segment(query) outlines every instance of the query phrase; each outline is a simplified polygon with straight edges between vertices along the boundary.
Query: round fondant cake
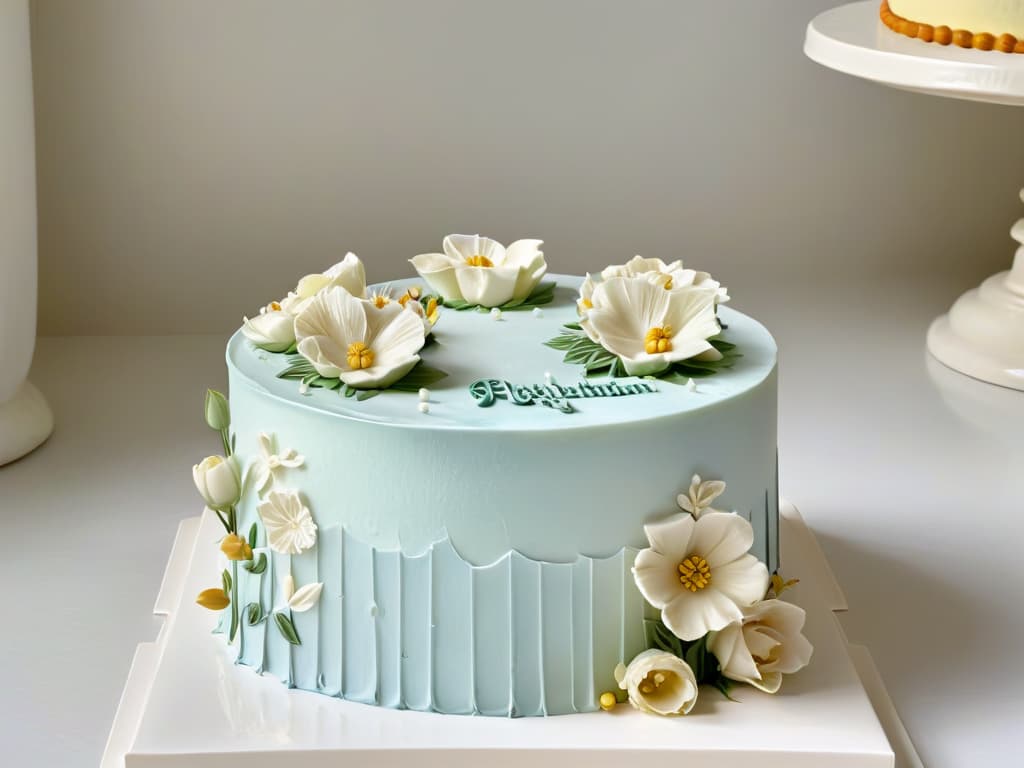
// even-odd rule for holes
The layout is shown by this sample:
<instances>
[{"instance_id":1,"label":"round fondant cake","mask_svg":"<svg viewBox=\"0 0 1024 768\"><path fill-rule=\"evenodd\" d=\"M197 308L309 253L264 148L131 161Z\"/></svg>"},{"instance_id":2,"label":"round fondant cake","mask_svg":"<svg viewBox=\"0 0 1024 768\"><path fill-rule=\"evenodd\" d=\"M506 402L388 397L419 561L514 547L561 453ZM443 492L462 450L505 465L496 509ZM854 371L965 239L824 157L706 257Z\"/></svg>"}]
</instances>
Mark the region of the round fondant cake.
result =
<instances>
[{"instance_id":1,"label":"round fondant cake","mask_svg":"<svg viewBox=\"0 0 1024 768\"><path fill-rule=\"evenodd\" d=\"M770 598L768 575L778 569L776 344L762 324L722 305L729 295L711 276L654 260L635 260L592 277L547 276L539 241L521 241L506 248L485 239L447 239L444 253L413 259L421 278L366 288L361 265L352 255L327 273L305 277L293 292L246 323L227 345L231 405L214 392L207 401L207 421L223 434L225 454L195 467L196 485L225 527L223 584L200 595L199 604L222 612L221 628L238 646L239 663L276 675L291 686L370 704L462 714L515 715L561 714L597 709L620 687L635 705L625 665L655 646L675 648L677 657L714 653L715 641ZM665 693L663 672L646 682Z\"/></svg>"},{"instance_id":2,"label":"round fondant cake","mask_svg":"<svg viewBox=\"0 0 1024 768\"><path fill-rule=\"evenodd\" d=\"M895 32L927 42L1008 53L1024 53L1024 0L882 0L880 13L882 21Z\"/></svg>"}]
</instances>

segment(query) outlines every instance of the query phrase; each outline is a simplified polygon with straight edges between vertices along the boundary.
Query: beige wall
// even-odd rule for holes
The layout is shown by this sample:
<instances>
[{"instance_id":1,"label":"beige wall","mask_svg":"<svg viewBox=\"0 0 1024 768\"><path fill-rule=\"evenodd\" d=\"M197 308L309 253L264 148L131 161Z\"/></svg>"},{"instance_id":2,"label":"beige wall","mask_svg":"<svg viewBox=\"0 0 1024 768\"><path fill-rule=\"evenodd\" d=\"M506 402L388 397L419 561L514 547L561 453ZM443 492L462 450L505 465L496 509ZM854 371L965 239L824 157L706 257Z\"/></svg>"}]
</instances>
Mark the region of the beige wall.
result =
<instances>
[{"instance_id":1,"label":"beige wall","mask_svg":"<svg viewBox=\"0 0 1024 768\"><path fill-rule=\"evenodd\" d=\"M307 272L327 266L351 248L367 260L372 280L409 273L403 259L438 246L444 233L479 231L503 239L542 237L553 270L579 272L639 253L675 257L722 275L741 308L768 276L810 269L823 275L911 270L967 283L1009 263L1013 245L1006 231L1022 210L1016 192L1024 182L1024 110L947 101L892 91L824 70L801 56L806 20L836 0L759 0L590 2L562 0L383 2L232 0L35 0L34 33L41 240L40 329L47 334L225 332Z\"/></svg>"}]
</instances>

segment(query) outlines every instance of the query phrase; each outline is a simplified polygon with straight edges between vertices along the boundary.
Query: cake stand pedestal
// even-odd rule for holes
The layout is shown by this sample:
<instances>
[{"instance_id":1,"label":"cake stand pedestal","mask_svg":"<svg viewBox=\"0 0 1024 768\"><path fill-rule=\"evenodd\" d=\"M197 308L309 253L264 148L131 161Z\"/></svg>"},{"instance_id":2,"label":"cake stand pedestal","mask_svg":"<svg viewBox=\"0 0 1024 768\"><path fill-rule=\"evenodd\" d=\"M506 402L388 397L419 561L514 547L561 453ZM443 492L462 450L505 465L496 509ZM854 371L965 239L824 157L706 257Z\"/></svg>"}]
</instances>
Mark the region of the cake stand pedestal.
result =
<instances>
[{"instance_id":1,"label":"cake stand pedestal","mask_svg":"<svg viewBox=\"0 0 1024 768\"><path fill-rule=\"evenodd\" d=\"M868 0L833 9L816 17L807 28L805 55L824 66L875 82L915 92L1004 105L1024 106L1024 55L979 51L926 43L890 31L879 19L879 0ZM959 298L948 313L934 321L927 336L928 349L941 363L980 380L1024 391L1024 218L1011 229L1011 236L1021 244L1011 269L993 276Z\"/></svg>"},{"instance_id":2,"label":"cake stand pedestal","mask_svg":"<svg viewBox=\"0 0 1024 768\"><path fill-rule=\"evenodd\" d=\"M343 765L432 768L511 768L528 764L537 768L563 768L567 765L610 768L631 764L699 764L727 768L920 768L920 763L866 649L848 643L834 611L846 609L845 600L813 535L792 506L783 503L780 530L787 575L800 575L801 583L786 595L807 610L806 634L816 648L809 667L787 678L781 693L774 697L740 685L733 693L741 703L729 702L711 687L702 690L696 709L685 718L657 718L621 705L612 712L515 719L447 715L373 707L288 688L274 679L233 663L234 651L210 631L215 617L192 601L217 570L216 542L221 530L213 514L181 522L154 612L167 618L156 640L138 646L100 768L325 768Z\"/></svg>"}]
</instances>

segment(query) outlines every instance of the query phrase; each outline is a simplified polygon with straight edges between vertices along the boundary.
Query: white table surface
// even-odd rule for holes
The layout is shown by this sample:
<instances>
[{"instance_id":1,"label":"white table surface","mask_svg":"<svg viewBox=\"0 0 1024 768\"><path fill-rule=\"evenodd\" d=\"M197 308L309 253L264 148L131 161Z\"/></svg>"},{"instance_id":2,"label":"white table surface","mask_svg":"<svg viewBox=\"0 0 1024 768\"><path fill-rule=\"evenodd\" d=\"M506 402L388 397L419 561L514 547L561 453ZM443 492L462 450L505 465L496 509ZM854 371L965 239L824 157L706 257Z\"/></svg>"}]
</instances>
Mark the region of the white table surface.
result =
<instances>
[{"instance_id":1,"label":"white table surface","mask_svg":"<svg viewBox=\"0 0 1024 768\"><path fill-rule=\"evenodd\" d=\"M925 329L962 289L932 276L867 275L863 281L789 280L736 306L757 316L775 333L781 347L780 454L783 490L815 531L851 605L843 623L851 640L868 646L925 764L929 766L1008 765L1024 753L1024 615L1018 598L1024 578L1024 395L973 382L928 361L924 348ZM0 471L0 582L7 590L0 648L5 667L0 693L0 741L3 766L96 766L136 647L159 629L151 609L179 520L195 512L190 466L217 446L201 415L204 389L226 384L222 353L228 331L218 336L139 338L45 338L40 341L32 377L56 410L57 432L38 452Z\"/></svg>"}]
</instances>

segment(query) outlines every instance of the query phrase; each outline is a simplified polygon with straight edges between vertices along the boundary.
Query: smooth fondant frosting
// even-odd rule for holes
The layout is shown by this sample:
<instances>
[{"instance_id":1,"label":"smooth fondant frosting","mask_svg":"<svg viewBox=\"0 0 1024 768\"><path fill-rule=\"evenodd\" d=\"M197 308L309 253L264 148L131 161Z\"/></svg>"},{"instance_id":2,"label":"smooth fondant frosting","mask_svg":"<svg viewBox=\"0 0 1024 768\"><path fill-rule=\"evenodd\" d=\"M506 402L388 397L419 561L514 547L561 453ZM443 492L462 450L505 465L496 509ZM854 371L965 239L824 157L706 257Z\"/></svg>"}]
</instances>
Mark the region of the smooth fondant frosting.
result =
<instances>
[{"instance_id":1,"label":"smooth fondant frosting","mask_svg":"<svg viewBox=\"0 0 1024 768\"><path fill-rule=\"evenodd\" d=\"M468 714L535 715L594 710L600 692L614 687L613 669L648 647L644 618L652 618L630 572L637 549L645 547L644 525L678 511L676 500L697 474L729 483L715 506L737 512L754 527L753 553L775 571L778 565L778 500L776 446L776 346L764 326L736 311L720 307L724 336L743 354L734 367L697 382L696 389L660 380L643 380L657 391L626 396L579 397L573 413L501 400L482 408L469 389L479 379L530 385L580 383L582 368L562 363L562 353L542 345L577 317L575 301L580 278L558 276L554 302L537 312L506 312L497 320L490 313L445 311L433 331L437 341L421 350L423 361L450 374L429 391L429 413L421 412L417 393L389 392L361 401L279 378L283 357L258 350L239 333L230 340L227 353L236 455L243 466L258 458L261 432L305 457L301 466L288 470L285 485L299 489L319 529L317 548L292 556L257 547L270 564L262 575L236 569L242 604L280 605L277 583L283 573L299 584L324 583L318 607L292 617L302 645L291 645L266 622L241 624L239 662L270 672L296 687L374 704ZM256 494L246 494L239 505L240 531L259 521ZM399 291L419 281L393 283Z\"/></svg>"},{"instance_id":2,"label":"smooth fondant frosting","mask_svg":"<svg viewBox=\"0 0 1024 768\"><path fill-rule=\"evenodd\" d=\"M964 29L976 33L989 33L995 35L1007 33L1024 39L1024 0L889 0L889 6L894 13L906 19L935 26L947 26L953 29Z\"/></svg>"}]
</instances>

